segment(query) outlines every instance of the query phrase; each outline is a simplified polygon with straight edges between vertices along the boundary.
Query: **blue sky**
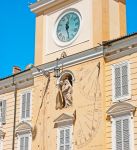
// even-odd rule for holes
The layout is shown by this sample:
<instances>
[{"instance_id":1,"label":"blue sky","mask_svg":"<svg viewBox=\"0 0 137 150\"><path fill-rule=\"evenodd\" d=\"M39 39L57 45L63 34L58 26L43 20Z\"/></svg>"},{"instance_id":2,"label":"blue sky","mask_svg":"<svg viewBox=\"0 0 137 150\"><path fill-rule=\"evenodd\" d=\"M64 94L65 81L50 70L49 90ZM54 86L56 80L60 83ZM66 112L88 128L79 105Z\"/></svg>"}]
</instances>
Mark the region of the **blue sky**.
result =
<instances>
[{"instance_id":1,"label":"blue sky","mask_svg":"<svg viewBox=\"0 0 137 150\"><path fill-rule=\"evenodd\" d=\"M35 36L35 14L31 13L28 7L28 4L29 0L2 0L1 2L0 17L0 67L0 78L10 75L11 75L12 71L12 67L15 65L19 66L24 70L26 65L34 62L34 56ZM128 33L130 33L137 32L137 0L127 0L127 29ZM30 0L30 2L34 2L36 0Z\"/></svg>"}]
</instances>

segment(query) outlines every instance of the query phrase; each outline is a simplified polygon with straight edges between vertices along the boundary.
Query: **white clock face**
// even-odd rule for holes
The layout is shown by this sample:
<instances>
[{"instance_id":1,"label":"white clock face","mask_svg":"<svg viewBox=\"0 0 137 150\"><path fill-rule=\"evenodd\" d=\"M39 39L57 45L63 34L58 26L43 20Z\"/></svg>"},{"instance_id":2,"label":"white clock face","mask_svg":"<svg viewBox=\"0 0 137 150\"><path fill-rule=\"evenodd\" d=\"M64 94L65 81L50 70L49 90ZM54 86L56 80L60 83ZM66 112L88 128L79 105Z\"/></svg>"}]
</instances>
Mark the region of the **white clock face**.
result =
<instances>
[{"instance_id":1,"label":"white clock face","mask_svg":"<svg viewBox=\"0 0 137 150\"><path fill-rule=\"evenodd\" d=\"M77 37L80 29L81 22L81 18L80 14L76 11L68 11L64 13L59 17L59 18L56 24L55 31L56 43L60 45L65 46L69 44L74 41Z\"/></svg>"}]
</instances>

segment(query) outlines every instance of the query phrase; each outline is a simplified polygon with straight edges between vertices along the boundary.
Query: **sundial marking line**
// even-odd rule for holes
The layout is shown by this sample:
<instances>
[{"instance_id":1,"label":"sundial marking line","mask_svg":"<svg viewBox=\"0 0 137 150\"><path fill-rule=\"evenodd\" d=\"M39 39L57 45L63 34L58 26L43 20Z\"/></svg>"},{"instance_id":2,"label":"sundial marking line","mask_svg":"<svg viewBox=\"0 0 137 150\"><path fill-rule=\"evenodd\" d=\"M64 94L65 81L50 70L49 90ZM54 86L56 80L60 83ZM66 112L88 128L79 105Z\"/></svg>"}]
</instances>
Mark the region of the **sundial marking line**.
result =
<instances>
[{"instance_id":1,"label":"sundial marking line","mask_svg":"<svg viewBox=\"0 0 137 150\"><path fill-rule=\"evenodd\" d=\"M96 101L97 100L95 95L94 105L93 106L93 120L96 120L94 118L95 117L94 115L95 111L94 113ZM97 77L96 79L97 81L99 77ZM93 126L93 121L92 122L92 128ZM95 81L96 85L97 88L97 86L97 84ZM96 93L97 91L97 89L96 87Z\"/></svg>"},{"instance_id":2,"label":"sundial marking line","mask_svg":"<svg viewBox=\"0 0 137 150\"><path fill-rule=\"evenodd\" d=\"M79 119L78 118L79 121L78 121L80 125L81 130L84 138L84 136L85 136L82 129L82 125L81 124Z\"/></svg>"},{"instance_id":3,"label":"sundial marking line","mask_svg":"<svg viewBox=\"0 0 137 150\"><path fill-rule=\"evenodd\" d=\"M93 120L87 118L88 120L92 121L95 120L93 121L97 123L99 122L95 119L91 119Z\"/></svg>"},{"instance_id":4,"label":"sundial marking line","mask_svg":"<svg viewBox=\"0 0 137 150\"><path fill-rule=\"evenodd\" d=\"M99 128L100 123L98 121L97 117L99 116L99 112L101 108L99 106L101 96L100 91L100 84L98 84L99 80L99 75L100 71L98 66L95 66L94 71L93 69L92 73L89 73L86 79L91 79L87 90L87 87L83 86L82 86L82 90L80 87L80 91L82 91L82 95L87 99L87 103L89 103L88 105L80 106L77 108L81 110L80 113L77 114L81 115L82 112L83 119L82 121L85 121L81 124L81 120L81 119L78 120L79 126L80 126L78 131L77 129L77 133L81 133L81 134L76 142L79 141L79 143L77 145L78 148L83 147L89 140L87 139L91 139L93 134L98 132L95 130L98 128ZM87 131L83 129L85 128L89 129ZM91 91L95 91L92 95ZM82 111L86 109L88 111ZM82 77L83 82L85 81ZM80 74L83 76L83 73ZM90 124L88 123L91 122ZM91 128L90 126L91 123ZM81 84L83 85L83 83ZM87 70L86 71L87 73ZM96 127L97 125L97 128Z\"/></svg>"}]
</instances>

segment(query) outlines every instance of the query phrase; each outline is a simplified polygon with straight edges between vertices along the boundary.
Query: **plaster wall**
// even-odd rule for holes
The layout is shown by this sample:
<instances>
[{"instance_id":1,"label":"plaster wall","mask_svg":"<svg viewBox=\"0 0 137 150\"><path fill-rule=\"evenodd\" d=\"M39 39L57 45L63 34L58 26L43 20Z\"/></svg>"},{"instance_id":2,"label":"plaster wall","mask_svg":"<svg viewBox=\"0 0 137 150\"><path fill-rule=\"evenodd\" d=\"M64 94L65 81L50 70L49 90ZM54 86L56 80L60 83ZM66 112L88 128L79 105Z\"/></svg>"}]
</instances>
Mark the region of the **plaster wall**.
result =
<instances>
[{"instance_id":1,"label":"plaster wall","mask_svg":"<svg viewBox=\"0 0 137 150\"><path fill-rule=\"evenodd\" d=\"M104 62L103 58L97 58L97 59L66 68L63 68L63 70L69 70L73 72L75 79L73 83L73 106L59 110L55 110L56 104L56 98L58 91L56 84L56 80L53 76L53 74L51 74L49 83L47 78L43 77L44 76L35 77L34 82L34 97L33 101L34 105L33 118L33 125L36 133L33 138L32 149L35 150L39 150L43 149L50 150L55 150L57 147L57 130L54 126L54 120L58 118L62 114L64 113L68 115L72 116L76 110L76 121L73 127L73 149L76 150L80 149L81 150L101 150L99 149L105 150L105 142L104 113L104 103L103 98L104 100L103 84L104 80L103 71ZM100 61L100 74L98 79L96 78L98 73L97 65ZM45 96L43 95L45 90Z\"/></svg>"},{"instance_id":2,"label":"plaster wall","mask_svg":"<svg viewBox=\"0 0 137 150\"><path fill-rule=\"evenodd\" d=\"M119 6L120 20L120 36L122 36L126 34L127 33L126 22L126 1L124 0L120 0L119 2Z\"/></svg>"},{"instance_id":3,"label":"plaster wall","mask_svg":"<svg viewBox=\"0 0 137 150\"><path fill-rule=\"evenodd\" d=\"M3 142L3 149L6 150L11 150L12 148L12 144L13 128L13 124L14 108L14 94L12 91L11 93L7 93L0 96L0 100L6 100L6 104L7 106L6 111L7 109L6 114L6 123L5 125L1 125L2 129L6 134L4 139Z\"/></svg>"},{"instance_id":4,"label":"plaster wall","mask_svg":"<svg viewBox=\"0 0 137 150\"><path fill-rule=\"evenodd\" d=\"M109 25L110 35L110 39L118 38L120 35L120 22L119 9L119 5L118 1L113 0L109 0Z\"/></svg>"},{"instance_id":5,"label":"plaster wall","mask_svg":"<svg viewBox=\"0 0 137 150\"><path fill-rule=\"evenodd\" d=\"M130 69L131 75L130 74L131 84L131 98L126 101L127 102L131 104L136 107L137 107L137 77L137 61L136 56L137 58L137 53L132 53L134 54L128 55L119 59L117 59L113 61L111 61L105 64L105 98L106 105L105 107L105 111L106 111L115 103L112 100L112 66L113 64L117 64L121 62L128 61L129 61L130 65ZM112 125L111 121L106 121L106 147L107 145L106 150L112 149ZM133 119L132 119L134 123L134 131L133 129L134 135L134 149L136 149L137 147L137 117L137 113L135 112Z\"/></svg>"},{"instance_id":6,"label":"plaster wall","mask_svg":"<svg viewBox=\"0 0 137 150\"><path fill-rule=\"evenodd\" d=\"M5 134L3 141L3 150L11 150L12 148L13 133L13 129L14 115L14 104L15 100L14 96L14 92L9 92L11 93L7 93L0 95L0 100L6 100L6 122L5 124L0 126L2 131L6 133ZM21 107L20 109L21 100L21 96L22 92L30 90L32 91L32 87L27 87L29 88L22 89L17 91L17 103L16 107L17 105L16 114L16 127L20 122L20 115ZM16 136L15 137L15 150L19 149L18 148L17 146L18 144L18 140ZM32 120L28 121L31 122L31 121Z\"/></svg>"}]
</instances>

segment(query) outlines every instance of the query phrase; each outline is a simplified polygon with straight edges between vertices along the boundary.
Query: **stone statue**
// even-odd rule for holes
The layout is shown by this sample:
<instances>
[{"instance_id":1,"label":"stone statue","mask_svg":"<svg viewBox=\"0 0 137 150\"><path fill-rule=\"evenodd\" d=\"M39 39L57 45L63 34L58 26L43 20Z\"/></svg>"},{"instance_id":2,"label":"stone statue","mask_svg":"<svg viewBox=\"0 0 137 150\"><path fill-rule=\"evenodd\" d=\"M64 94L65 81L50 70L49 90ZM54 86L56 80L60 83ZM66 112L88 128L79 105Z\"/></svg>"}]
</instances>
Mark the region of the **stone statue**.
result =
<instances>
[{"instance_id":1,"label":"stone statue","mask_svg":"<svg viewBox=\"0 0 137 150\"><path fill-rule=\"evenodd\" d=\"M59 109L66 108L72 105L72 86L69 80L67 79L62 80L64 81L60 81L60 84L58 86L59 89L56 100L56 109Z\"/></svg>"}]
</instances>

